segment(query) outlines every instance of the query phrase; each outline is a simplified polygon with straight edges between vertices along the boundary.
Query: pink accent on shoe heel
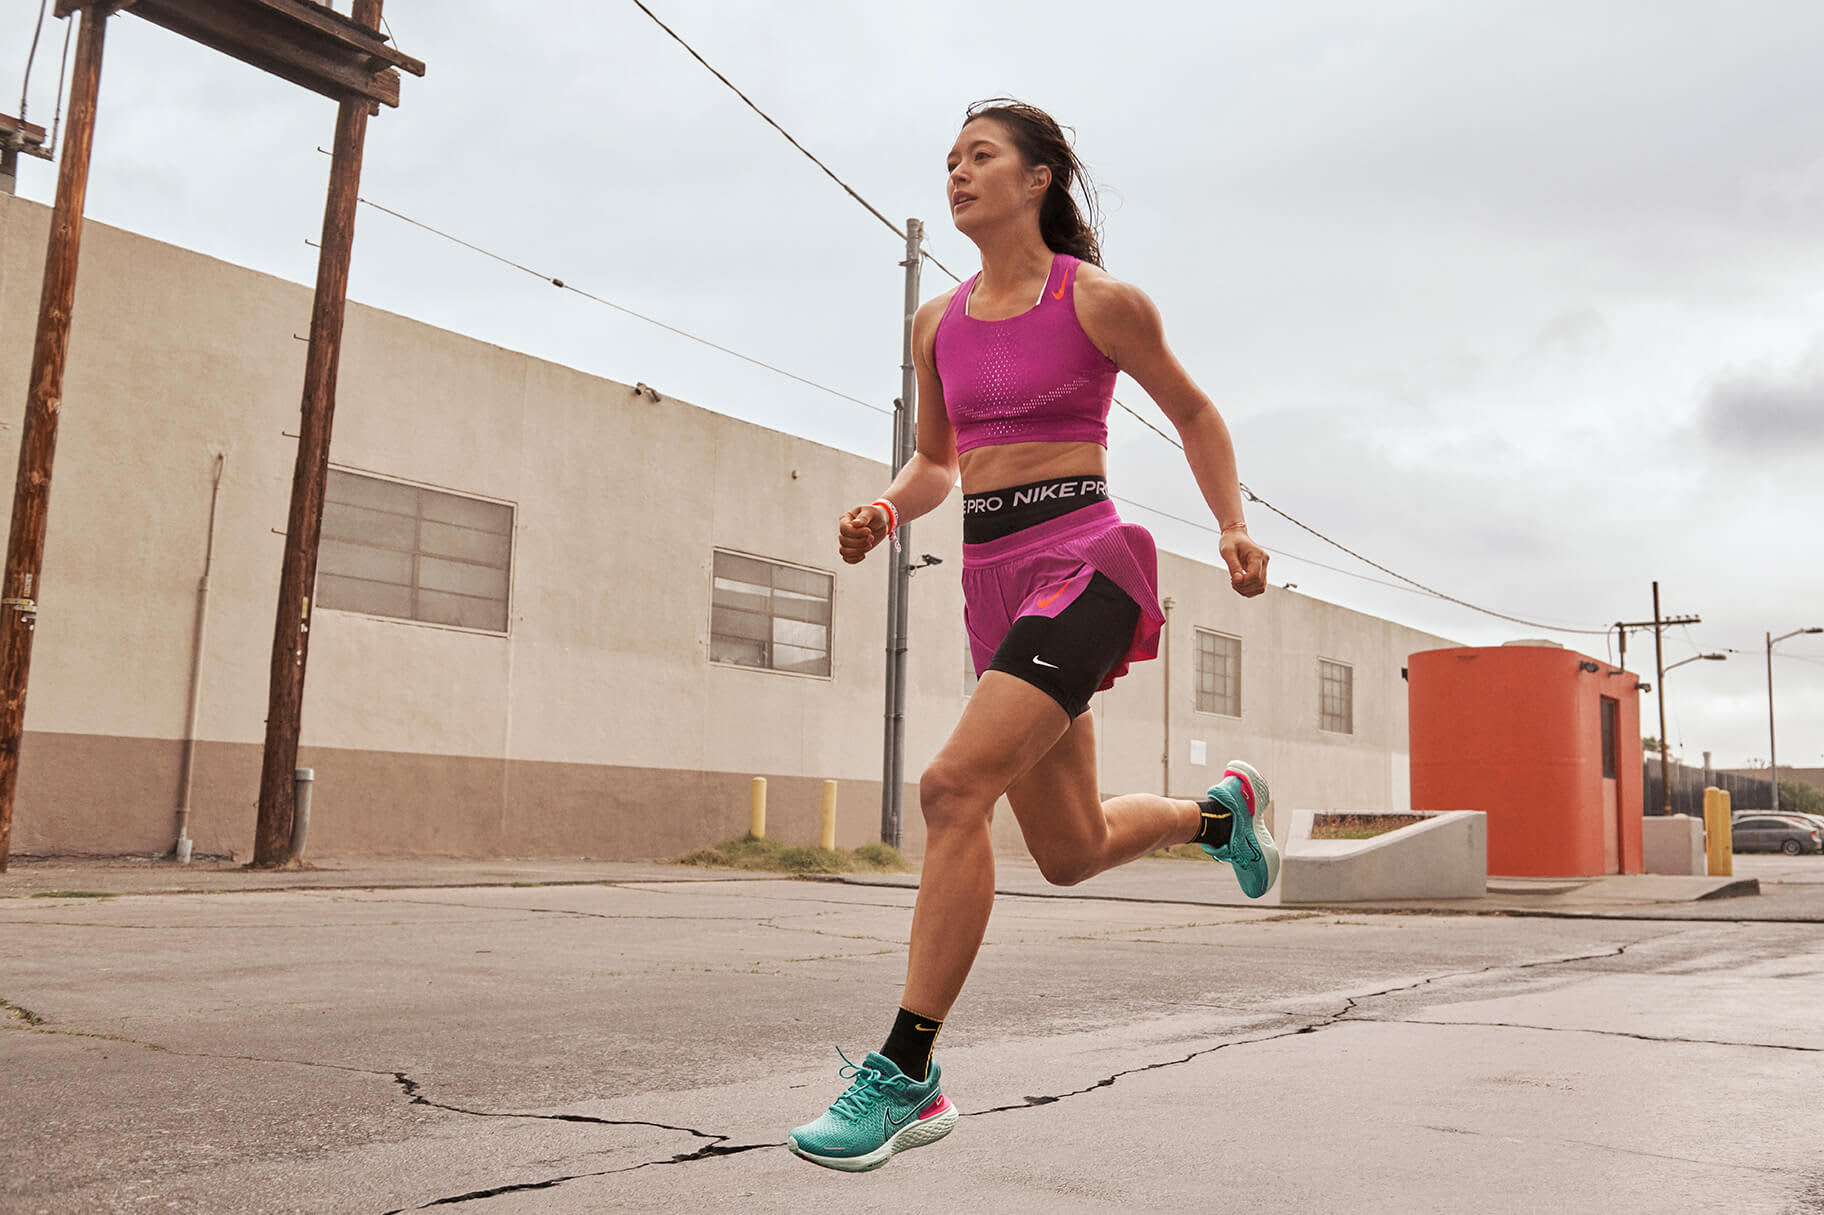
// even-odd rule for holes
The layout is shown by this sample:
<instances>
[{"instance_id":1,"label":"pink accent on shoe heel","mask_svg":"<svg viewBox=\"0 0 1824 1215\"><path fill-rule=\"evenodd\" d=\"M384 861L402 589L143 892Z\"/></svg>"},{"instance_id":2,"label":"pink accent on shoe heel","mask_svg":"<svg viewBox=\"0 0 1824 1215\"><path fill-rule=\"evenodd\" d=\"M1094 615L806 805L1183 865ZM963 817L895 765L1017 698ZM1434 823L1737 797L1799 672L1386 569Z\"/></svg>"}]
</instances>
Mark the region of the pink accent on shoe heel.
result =
<instances>
[{"instance_id":1,"label":"pink accent on shoe heel","mask_svg":"<svg viewBox=\"0 0 1824 1215\"><path fill-rule=\"evenodd\" d=\"M1251 782L1246 775L1233 769L1226 769L1224 775L1224 779L1231 776L1237 778L1243 790L1250 817L1257 816L1256 799Z\"/></svg>"},{"instance_id":2,"label":"pink accent on shoe heel","mask_svg":"<svg viewBox=\"0 0 1824 1215\"><path fill-rule=\"evenodd\" d=\"M950 1104L945 1096L941 1094L936 1100L917 1116L920 1121L942 1113L950 1108Z\"/></svg>"}]
</instances>

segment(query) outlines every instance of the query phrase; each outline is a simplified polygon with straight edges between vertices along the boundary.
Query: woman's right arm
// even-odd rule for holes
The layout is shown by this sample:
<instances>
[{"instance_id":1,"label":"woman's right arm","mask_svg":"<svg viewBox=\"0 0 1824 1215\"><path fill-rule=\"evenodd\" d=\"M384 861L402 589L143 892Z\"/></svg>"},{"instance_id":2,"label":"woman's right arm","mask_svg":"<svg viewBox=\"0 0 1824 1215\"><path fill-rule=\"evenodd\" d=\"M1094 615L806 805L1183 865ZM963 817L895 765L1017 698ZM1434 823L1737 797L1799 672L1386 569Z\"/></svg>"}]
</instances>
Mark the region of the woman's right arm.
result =
<instances>
[{"instance_id":1,"label":"woman's right arm","mask_svg":"<svg viewBox=\"0 0 1824 1215\"><path fill-rule=\"evenodd\" d=\"M934 344L937 325L947 307L951 292L925 302L915 315L913 329L914 364L917 383L917 440L915 453L881 497L893 503L900 526L939 507L956 485L958 461L954 433L948 419L941 382L935 369ZM850 509L839 521L839 551L845 563L856 564L889 535L890 521L885 508L871 504Z\"/></svg>"}]
</instances>

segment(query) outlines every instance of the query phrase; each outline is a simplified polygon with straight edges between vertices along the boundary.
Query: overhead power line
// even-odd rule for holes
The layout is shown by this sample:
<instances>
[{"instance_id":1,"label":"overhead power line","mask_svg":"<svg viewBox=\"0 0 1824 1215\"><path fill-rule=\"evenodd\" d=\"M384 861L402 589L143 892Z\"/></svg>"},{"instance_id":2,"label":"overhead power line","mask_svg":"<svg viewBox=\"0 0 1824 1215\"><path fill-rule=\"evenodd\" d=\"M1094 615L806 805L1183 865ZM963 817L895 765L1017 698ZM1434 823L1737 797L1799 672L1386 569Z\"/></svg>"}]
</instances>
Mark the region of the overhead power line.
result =
<instances>
[{"instance_id":1,"label":"overhead power line","mask_svg":"<svg viewBox=\"0 0 1824 1215\"><path fill-rule=\"evenodd\" d=\"M1576 628L1542 623L1494 611L1445 593L1404 575L1361 554L1303 522L1260 496L1244 482L1238 482L1240 489L1249 501L1257 503L1302 530L1357 560L1394 578L1421 592L1476 612L1513 623L1554 632L1582 635L1607 635L1611 628ZM1182 442L1162 431L1122 402L1122 408L1137 418L1150 429L1182 452Z\"/></svg>"},{"instance_id":2,"label":"overhead power line","mask_svg":"<svg viewBox=\"0 0 1824 1215\"><path fill-rule=\"evenodd\" d=\"M697 335L570 284L563 279L535 269L384 205L360 196L361 204L546 282L551 285L774 373L884 415L892 416L893 411Z\"/></svg>"},{"instance_id":3,"label":"overhead power line","mask_svg":"<svg viewBox=\"0 0 1824 1215\"><path fill-rule=\"evenodd\" d=\"M640 0L631 0L637 7L698 62L842 189L904 241L908 238L905 230L894 223L804 146L721 72L712 65L693 47ZM962 281L926 250L923 256L956 281Z\"/></svg>"}]
</instances>

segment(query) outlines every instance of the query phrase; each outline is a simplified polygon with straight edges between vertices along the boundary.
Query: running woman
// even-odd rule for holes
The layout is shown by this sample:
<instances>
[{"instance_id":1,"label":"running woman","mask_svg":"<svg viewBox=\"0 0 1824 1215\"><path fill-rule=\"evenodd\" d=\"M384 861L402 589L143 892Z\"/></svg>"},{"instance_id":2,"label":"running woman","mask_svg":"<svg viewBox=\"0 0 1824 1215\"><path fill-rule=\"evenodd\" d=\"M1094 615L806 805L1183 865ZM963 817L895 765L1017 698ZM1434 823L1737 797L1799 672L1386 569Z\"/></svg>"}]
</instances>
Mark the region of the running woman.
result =
<instances>
[{"instance_id":1,"label":"running woman","mask_svg":"<svg viewBox=\"0 0 1824 1215\"><path fill-rule=\"evenodd\" d=\"M851 1084L822 1117L789 1133L787 1148L813 1163L851 1172L878 1168L899 1151L941 1139L959 1116L942 1091L932 1049L984 939L995 891L990 825L996 801L1005 794L1043 876L1067 886L1163 847L1192 841L1232 868L1245 894L1260 898L1276 881L1280 856L1263 822L1270 803L1267 785L1251 766L1235 761L1201 802L1138 793L1100 801L1091 696L1156 651L1164 619L1157 595L1155 542L1143 528L1120 520L1106 486L1106 422L1118 371L1128 372L1174 423L1201 493L1221 528L1220 548L1236 593L1252 597L1265 590L1268 556L1247 534L1233 446L1225 423L1167 346L1159 313L1145 293L1102 270L1092 189L1058 123L1033 106L1003 99L972 105L946 163L952 221L980 250L982 272L919 308L913 326L919 403L917 451L881 498L843 514L837 536L843 561L857 564L903 523L934 510L962 481L966 626L979 682L956 729L922 774L919 794L928 833L901 1006L884 1046L841 1070Z\"/></svg>"}]
</instances>

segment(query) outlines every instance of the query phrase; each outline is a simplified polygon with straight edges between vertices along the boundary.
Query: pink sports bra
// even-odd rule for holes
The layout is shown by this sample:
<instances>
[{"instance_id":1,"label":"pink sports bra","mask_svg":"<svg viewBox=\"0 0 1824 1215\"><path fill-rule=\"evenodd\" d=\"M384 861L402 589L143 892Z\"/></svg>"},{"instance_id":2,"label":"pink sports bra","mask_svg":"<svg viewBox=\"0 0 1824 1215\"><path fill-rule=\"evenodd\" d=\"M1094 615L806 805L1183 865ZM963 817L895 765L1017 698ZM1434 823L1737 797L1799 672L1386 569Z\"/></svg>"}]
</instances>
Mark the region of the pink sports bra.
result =
<instances>
[{"instance_id":1,"label":"pink sports bra","mask_svg":"<svg viewBox=\"0 0 1824 1215\"><path fill-rule=\"evenodd\" d=\"M1107 420L1118 369L1085 335L1074 308L1074 282L1080 259L1056 253L1038 305L1014 317L988 322L967 315L968 300L979 277L978 273L957 289L940 321L934 340L934 356L959 454L980 447L1030 441L1092 441L1107 447Z\"/></svg>"}]
</instances>

